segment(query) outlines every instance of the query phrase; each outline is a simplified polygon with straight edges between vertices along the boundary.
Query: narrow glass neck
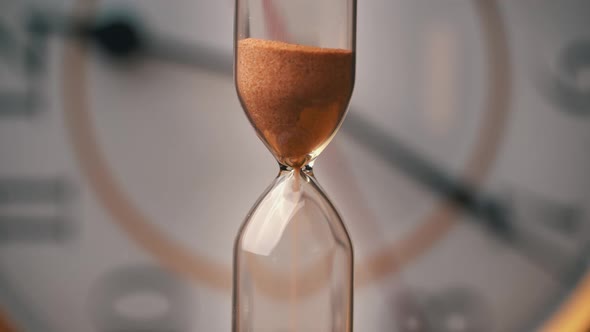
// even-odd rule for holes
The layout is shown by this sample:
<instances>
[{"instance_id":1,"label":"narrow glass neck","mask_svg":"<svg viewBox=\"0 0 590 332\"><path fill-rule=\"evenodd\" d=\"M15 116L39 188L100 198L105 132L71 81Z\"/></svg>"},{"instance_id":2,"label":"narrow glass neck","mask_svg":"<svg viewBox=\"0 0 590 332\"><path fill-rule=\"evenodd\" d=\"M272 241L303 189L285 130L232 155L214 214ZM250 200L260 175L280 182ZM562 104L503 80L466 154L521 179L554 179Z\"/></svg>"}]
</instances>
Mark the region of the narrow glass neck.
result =
<instances>
[{"instance_id":1,"label":"narrow glass neck","mask_svg":"<svg viewBox=\"0 0 590 332\"><path fill-rule=\"evenodd\" d=\"M313 162L308 164L307 164L297 170L299 170L299 172L312 177L314 176L313 169ZM279 175L280 176L286 175L294 172L298 169L289 166L279 163L280 170Z\"/></svg>"}]
</instances>

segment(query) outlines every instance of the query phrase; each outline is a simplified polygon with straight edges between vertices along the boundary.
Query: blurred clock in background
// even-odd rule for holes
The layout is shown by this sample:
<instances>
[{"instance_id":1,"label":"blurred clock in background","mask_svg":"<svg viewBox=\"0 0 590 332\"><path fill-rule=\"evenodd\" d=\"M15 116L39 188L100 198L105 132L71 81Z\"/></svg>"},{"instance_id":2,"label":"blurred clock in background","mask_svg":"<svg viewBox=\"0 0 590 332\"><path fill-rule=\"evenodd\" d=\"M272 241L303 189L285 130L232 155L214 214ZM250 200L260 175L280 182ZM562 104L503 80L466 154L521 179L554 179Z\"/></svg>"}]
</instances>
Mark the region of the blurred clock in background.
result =
<instances>
[{"instance_id":1,"label":"blurred clock in background","mask_svg":"<svg viewBox=\"0 0 590 332\"><path fill-rule=\"evenodd\" d=\"M231 1L97 1L12 1L0 3L0 284L0 322L21 331L224 331L230 328L230 282L233 239L246 212L276 173L272 158L254 134L238 104L231 75L233 18ZM356 247L355 329L368 331L528 331L555 326L564 317L581 331L590 314L573 305L585 296L584 279L588 264L590 189L590 123L588 117L589 24L585 18L589 5L584 1L441 1L378 1L359 3L357 83L351 109L341 132L315 165L318 178L342 214Z\"/></svg>"}]
</instances>

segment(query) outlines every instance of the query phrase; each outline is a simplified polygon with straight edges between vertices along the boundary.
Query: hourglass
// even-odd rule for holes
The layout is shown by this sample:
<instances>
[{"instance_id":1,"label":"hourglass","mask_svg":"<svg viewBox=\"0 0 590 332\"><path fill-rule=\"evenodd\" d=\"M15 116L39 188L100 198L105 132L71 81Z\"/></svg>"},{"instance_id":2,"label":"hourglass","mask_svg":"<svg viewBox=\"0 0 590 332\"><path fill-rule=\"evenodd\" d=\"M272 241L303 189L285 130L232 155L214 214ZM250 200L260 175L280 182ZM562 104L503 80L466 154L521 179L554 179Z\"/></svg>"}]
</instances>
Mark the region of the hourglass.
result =
<instances>
[{"instance_id":1,"label":"hourglass","mask_svg":"<svg viewBox=\"0 0 590 332\"><path fill-rule=\"evenodd\" d=\"M277 160L280 168L279 174L250 211L237 236L234 255L233 332L348 332L352 330L353 253L349 236L339 215L316 181L312 168L314 160L333 138L345 115L354 85L356 0L236 0L235 33L235 83L241 104L257 134Z\"/></svg>"}]
</instances>

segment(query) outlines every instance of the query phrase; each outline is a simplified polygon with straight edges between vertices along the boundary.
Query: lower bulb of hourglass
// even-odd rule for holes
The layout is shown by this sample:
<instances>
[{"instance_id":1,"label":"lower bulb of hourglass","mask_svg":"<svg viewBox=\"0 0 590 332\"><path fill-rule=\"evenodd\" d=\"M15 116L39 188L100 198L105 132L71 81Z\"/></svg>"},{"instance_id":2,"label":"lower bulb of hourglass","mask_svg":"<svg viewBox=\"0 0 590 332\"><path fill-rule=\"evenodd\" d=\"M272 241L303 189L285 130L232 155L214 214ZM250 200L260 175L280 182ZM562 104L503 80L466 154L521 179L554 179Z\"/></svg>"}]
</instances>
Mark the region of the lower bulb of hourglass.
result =
<instances>
[{"instance_id":1,"label":"lower bulb of hourglass","mask_svg":"<svg viewBox=\"0 0 590 332\"><path fill-rule=\"evenodd\" d=\"M289 171L283 170L254 206L241 229L235 244L234 305L234 332L346 332L351 331L353 267L353 253L348 234L337 212L321 190L310 171Z\"/></svg>"}]
</instances>

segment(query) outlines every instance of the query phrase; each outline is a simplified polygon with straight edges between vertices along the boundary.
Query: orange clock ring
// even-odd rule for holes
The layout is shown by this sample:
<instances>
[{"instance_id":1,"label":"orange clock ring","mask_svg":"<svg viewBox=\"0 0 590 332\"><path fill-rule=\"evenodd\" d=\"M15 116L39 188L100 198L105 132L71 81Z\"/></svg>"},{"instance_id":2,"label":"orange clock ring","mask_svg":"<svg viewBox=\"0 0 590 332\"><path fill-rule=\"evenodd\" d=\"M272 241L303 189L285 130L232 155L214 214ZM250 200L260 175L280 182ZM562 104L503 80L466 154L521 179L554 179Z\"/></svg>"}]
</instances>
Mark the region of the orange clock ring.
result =
<instances>
[{"instance_id":1,"label":"orange clock ring","mask_svg":"<svg viewBox=\"0 0 590 332\"><path fill-rule=\"evenodd\" d=\"M231 269L184 247L164 235L128 198L114 176L97 142L91 116L88 112L85 63L88 50L84 43L67 43L64 52L63 77L65 122L73 149L81 169L98 200L131 239L169 269L213 288L227 290L231 289ZM473 154L466 167L465 178L474 184L485 177L496 155L508 113L510 96L509 61L507 39L496 2L492 0L479 0L473 3L482 23L482 37L487 43L489 90L485 103L487 110ZM454 225L459 211L448 203L442 203L418 228L402 241L389 245L357 266L355 273L357 287L364 286L393 273L426 251ZM76 10L77 15L91 15L96 4L96 0L86 0L78 3ZM311 293L324 282L323 278L307 278L311 284L305 286Z\"/></svg>"}]
</instances>

